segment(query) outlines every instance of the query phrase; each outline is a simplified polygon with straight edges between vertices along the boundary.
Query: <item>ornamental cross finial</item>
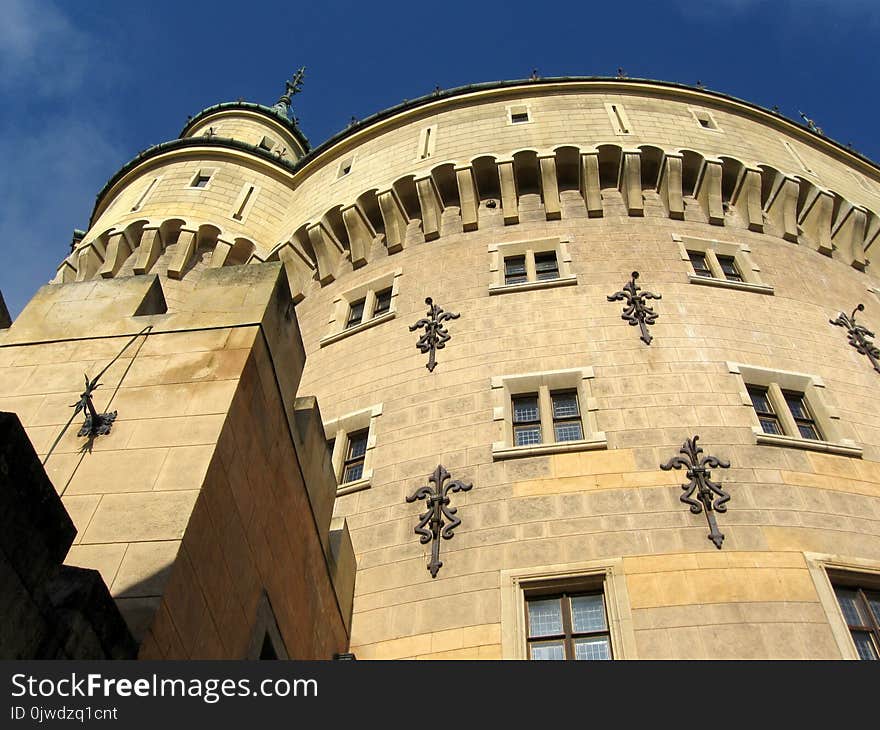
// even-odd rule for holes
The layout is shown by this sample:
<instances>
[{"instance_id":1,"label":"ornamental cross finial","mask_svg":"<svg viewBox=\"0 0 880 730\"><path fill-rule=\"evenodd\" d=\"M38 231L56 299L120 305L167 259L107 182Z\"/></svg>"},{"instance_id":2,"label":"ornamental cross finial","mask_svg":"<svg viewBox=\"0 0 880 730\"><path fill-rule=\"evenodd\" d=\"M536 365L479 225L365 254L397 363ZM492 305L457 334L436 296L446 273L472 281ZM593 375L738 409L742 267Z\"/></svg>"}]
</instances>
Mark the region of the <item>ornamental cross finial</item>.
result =
<instances>
[{"instance_id":1,"label":"ornamental cross finial","mask_svg":"<svg viewBox=\"0 0 880 730\"><path fill-rule=\"evenodd\" d=\"M636 282L639 277L639 271L632 271L631 279L622 290L606 297L608 301L626 301L621 317L632 326L639 325L641 332L640 339L649 346L653 338L646 326L654 324L659 315L649 306L645 304L645 299L661 299L662 295L652 293L640 289Z\"/></svg>"},{"instance_id":2,"label":"ornamental cross finial","mask_svg":"<svg viewBox=\"0 0 880 730\"><path fill-rule=\"evenodd\" d=\"M700 436L696 435L685 441L679 452L682 456L675 456L664 464L660 464L660 468L665 471L682 468L686 468L686 477L689 481L681 487L686 493L680 496L680 501L689 505L692 513L696 514L705 511L710 530L708 537L719 550L725 537L718 528L714 512L724 513L727 509L726 504L730 499L730 495L723 490L719 484L711 480L710 468L729 468L730 463L714 456L701 456L704 450L696 444ZM696 498L691 497L696 489L697 493Z\"/></svg>"},{"instance_id":3,"label":"ornamental cross finial","mask_svg":"<svg viewBox=\"0 0 880 730\"><path fill-rule=\"evenodd\" d=\"M274 106L286 115L289 115L291 100L294 95L301 92L304 79L305 67L300 67L295 73L291 79L285 82L285 92Z\"/></svg>"},{"instance_id":4,"label":"ornamental cross finial","mask_svg":"<svg viewBox=\"0 0 880 730\"><path fill-rule=\"evenodd\" d=\"M413 325L409 327L409 332L424 328L425 332L417 342L416 347L423 353L429 353L429 358L426 367L431 373L436 366L436 350L443 349L451 337L443 323L449 320L460 318L460 313L446 312L432 301L432 297L427 297L424 302L429 306L426 317L419 320Z\"/></svg>"},{"instance_id":5,"label":"ornamental cross finial","mask_svg":"<svg viewBox=\"0 0 880 730\"><path fill-rule=\"evenodd\" d=\"M867 356L875 370L880 373L880 350L870 338L875 337L875 333L855 321L856 312L864 311L864 304L860 303L849 316L841 312L835 320L829 320L830 324L845 327L847 331L849 344L858 352Z\"/></svg>"},{"instance_id":6,"label":"ornamental cross finial","mask_svg":"<svg viewBox=\"0 0 880 730\"><path fill-rule=\"evenodd\" d=\"M449 540L453 537L455 528L461 524L461 520L456 516L458 509L450 506L449 493L469 491L473 485L459 480L447 481L452 477L443 465L439 465L427 481L434 486L426 485L421 487L405 499L408 504L421 499L426 499L427 511L419 516L420 521L414 529L415 534L419 535L421 544L432 542L432 557L427 569L435 579L442 564L439 557L441 539Z\"/></svg>"}]
</instances>

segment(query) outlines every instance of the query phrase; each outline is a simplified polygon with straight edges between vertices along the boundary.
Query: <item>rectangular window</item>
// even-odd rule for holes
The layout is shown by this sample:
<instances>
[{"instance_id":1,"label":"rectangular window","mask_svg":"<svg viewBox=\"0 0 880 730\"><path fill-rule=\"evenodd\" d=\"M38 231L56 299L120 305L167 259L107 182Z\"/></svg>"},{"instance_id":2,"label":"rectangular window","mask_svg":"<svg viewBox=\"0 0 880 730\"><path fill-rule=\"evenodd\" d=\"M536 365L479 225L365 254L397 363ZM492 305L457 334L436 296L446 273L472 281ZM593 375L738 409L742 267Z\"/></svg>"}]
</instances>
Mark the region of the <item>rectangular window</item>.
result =
<instances>
[{"instance_id":1,"label":"rectangular window","mask_svg":"<svg viewBox=\"0 0 880 730\"><path fill-rule=\"evenodd\" d=\"M354 327L362 322L363 318L365 303L365 299L361 299L350 304L348 318L346 324L346 328Z\"/></svg>"},{"instance_id":2,"label":"rectangular window","mask_svg":"<svg viewBox=\"0 0 880 730\"><path fill-rule=\"evenodd\" d=\"M880 656L880 591L873 591L853 586L834 586L834 591L858 653L860 660L878 660Z\"/></svg>"},{"instance_id":3,"label":"rectangular window","mask_svg":"<svg viewBox=\"0 0 880 730\"><path fill-rule=\"evenodd\" d=\"M367 447L367 442L369 430L365 429L348 435L348 445L345 459L343 465L343 475L342 482L347 483L359 480L363 475L365 458Z\"/></svg>"},{"instance_id":4,"label":"rectangular window","mask_svg":"<svg viewBox=\"0 0 880 730\"><path fill-rule=\"evenodd\" d=\"M742 282L743 278L738 268L734 257L732 256L717 255L718 262L725 277L728 281Z\"/></svg>"},{"instance_id":5,"label":"rectangular window","mask_svg":"<svg viewBox=\"0 0 880 730\"><path fill-rule=\"evenodd\" d=\"M526 598L526 615L528 658L534 660L608 660L612 658L611 644L602 592L585 593L565 593L549 596L545 595Z\"/></svg>"},{"instance_id":6,"label":"rectangular window","mask_svg":"<svg viewBox=\"0 0 880 730\"><path fill-rule=\"evenodd\" d=\"M521 106L508 107L509 118L510 124L517 124L528 123L530 120L529 107L521 104Z\"/></svg>"},{"instance_id":7,"label":"rectangular window","mask_svg":"<svg viewBox=\"0 0 880 730\"><path fill-rule=\"evenodd\" d=\"M559 278L559 268L556 253L555 251L535 253L535 261L536 277L539 281Z\"/></svg>"},{"instance_id":8,"label":"rectangular window","mask_svg":"<svg viewBox=\"0 0 880 730\"><path fill-rule=\"evenodd\" d=\"M198 173L194 178L191 184L191 187L196 188L205 188L210 180L212 176L206 174Z\"/></svg>"},{"instance_id":9,"label":"rectangular window","mask_svg":"<svg viewBox=\"0 0 880 730\"><path fill-rule=\"evenodd\" d=\"M392 289L390 288L376 293L376 300L373 312L373 317L376 317L390 310L392 294Z\"/></svg>"},{"instance_id":10,"label":"rectangular window","mask_svg":"<svg viewBox=\"0 0 880 730\"><path fill-rule=\"evenodd\" d=\"M551 393L554 434L555 442L575 441L583 440L583 432L576 391L557 391Z\"/></svg>"},{"instance_id":11,"label":"rectangular window","mask_svg":"<svg viewBox=\"0 0 880 730\"><path fill-rule=\"evenodd\" d=\"M687 253L696 275L699 276L712 278L713 276L707 262L705 252L687 250Z\"/></svg>"},{"instance_id":12,"label":"rectangular window","mask_svg":"<svg viewBox=\"0 0 880 730\"><path fill-rule=\"evenodd\" d=\"M513 284L522 283L528 281L525 256L517 256L507 257L504 259L505 273L505 284Z\"/></svg>"},{"instance_id":13,"label":"rectangular window","mask_svg":"<svg viewBox=\"0 0 880 730\"><path fill-rule=\"evenodd\" d=\"M807 404L803 393L792 391L783 391L783 395L786 403L794 419L801 437L806 439L821 440L822 437Z\"/></svg>"},{"instance_id":14,"label":"rectangular window","mask_svg":"<svg viewBox=\"0 0 880 730\"><path fill-rule=\"evenodd\" d=\"M513 418L514 442L516 446L534 445L542 443L540 416L537 394L532 394L513 397Z\"/></svg>"},{"instance_id":15,"label":"rectangular window","mask_svg":"<svg viewBox=\"0 0 880 730\"><path fill-rule=\"evenodd\" d=\"M763 388L756 386L747 386L747 390L762 428L765 433L782 435L783 433L778 417L774 411L770 400L767 388Z\"/></svg>"}]
</instances>

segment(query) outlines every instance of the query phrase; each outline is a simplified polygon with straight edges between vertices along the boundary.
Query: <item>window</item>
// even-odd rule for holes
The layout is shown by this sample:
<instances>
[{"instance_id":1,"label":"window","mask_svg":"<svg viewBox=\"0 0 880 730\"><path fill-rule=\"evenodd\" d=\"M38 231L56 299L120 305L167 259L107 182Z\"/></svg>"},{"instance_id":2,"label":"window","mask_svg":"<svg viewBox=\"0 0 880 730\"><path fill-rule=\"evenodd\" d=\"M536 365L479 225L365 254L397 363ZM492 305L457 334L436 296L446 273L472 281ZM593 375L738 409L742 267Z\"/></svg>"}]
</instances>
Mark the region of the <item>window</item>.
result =
<instances>
[{"instance_id":1,"label":"window","mask_svg":"<svg viewBox=\"0 0 880 730\"><path fill-rule=\"evenodd\" d=\"M525 256L513 256L505 258L504 262L505 266L505 284L515 284L528 281L526 270L526 261Z\"/></svg>"},{"instance_id":2,"label":"window","mask_svg":"<svg viewBox=\"0 0 880 730\"><path fill-rule=\"evenodd\" d=\"M232 218L239 221L243 220L249 211L255 196L256 188L254 185L246 184L242 189L236 202Z\"/></svg>"},{"instance_id":3,"label":"window","mask_svg":"<svg viewBox=\"0 0 880 730\"><path fill-rule=\"evenodd\" d=\"M342 483L349 483L361 479L363 475L368 436L368 428L349 435L348 440L346 455L343 466L343 472Z\"/></svg>"},{"instance_id":4,"label":"window","mask_svg":"<svg viewBox=\"0 0 880 730\"><path fill-rule=\"evenodd\" d=\"M728 281L742 282L743 280L736 263L735 257L731 256L717 255L717 259L722 272Z\"/></svg>"},{"instance_id":5,"label":"window","mask_svg":"<svg viewBox=\"0 0 880 730\"><path fill-rule=\"evenodd\" d=\"M395 270L342 294L335 299L333 313L330 322L331 332L320 339L320 346L325 346L344 338L387 321L395 317L398 288L398 277L402 274L401 270Z\"/></svg>"},{"instance_id":6,"label":"window","mask_svg":"<svg viewBox=\"0 0 880 730\"><path fill-rule=\"evenodd\" d=\"M878 660L880 656L880 591L874 590L866 590L861 587L834 585L834 591L844 618L856 648L860 660Z\"/></svg>"},{"instance_id":7,"label":"window","mask_svg":"<svg viewBox=\"0 0 880 730\"><path fill-rule=\"evenodd\" d=\"M203 170L198 171L191 181L190 186L192 188L199 188L203 189L207 187L213 174L213 170Z\"/></svg>"},{"instance_id":8,"label":"window","mask_svg":"<svg viewBox=\"0 0 880 730\"><path fill-rule=\"evenodd\" d=\"M827 406L823 394L824 382L816 376L786 371L772 370L728 362L728 370L739 377L742 403L751 407L756 419L752 430L758 444L794 447L856 457L860 457L863 451L852 439L842 437L847 430L840 422L836 411Z\"/></svg>"},{"instance_id":9,"label":"window","mask_svg":"<svg viewBox=\"0 0 880 730\"><path fill-rule=\"evenodd\" d=\"M436 125L432 125L421 130L418 143L418 148L417 159L422 160L430 158L434 152L437 134L437 129Z\"/></svg>"},{"instance_id":10,"label":"window","mask_svg":"<svg viewBox=\"0 0 880 730\"><path fill-rule=\"evenodd\" d=\"M555 442L577 441L583 439L583 433L576 391L562 391L560 392L551 392L554 433Z\"/></svg>"},{"instance_id":11,"label":"window","mask_svg":"<svg viewBox=\"0 0 880 730\"><path fill-rule=\"evenodd\" d=\"M345 327L350 328L362 323L366 301L364 298L351 303L350 306L348 316Z\"/></svg>"},{"instance_id":12,"label":"window","mask_svg":"<svg viewBox=\"0 0 880 730\"><path fill-rule=\"evenodd\" d=\"M774 294L773 287L764 284L759 277L759 269L750 258L750 250L745 245L673 235L673 240L677 242L682 260L688 263L688 278L691 283L737 289L759 293Z\"/></svg>"},{"instance_id":13,"label":"window","mask_svg":"<svg viewBox=\"0 0 880 730\"><path fill-rule=\"evenodd\" d=\"M778 397L775 393L771 394L771 388L777 390L778 386L765 388L748 384L747 388L763 432L768 434L781 435L786 434L786 430L782 425L777 414L777 408L785 415L790 414L794 423L794 429L789 428L788 435L807 439L820 440L821 436L811 415L803 392L778 390L782 397ZM776 409L772 402L776 399Z\"/></svg>"},{"instance_id":14,"label":"window","mask_svg":"<svg viewBox=\"0 0 880 730\"><path fill-rule=\"evenodd\" d=\"M769 398L767 388L755 386L747 386L748 392L757 415L763 432L778 435L783 433L778 417L774 411Z\"/></svg>"},{"instance_id":15,"label":"window","mask_svg":"<svg viewBox=\"0 0 880 730\"><path fill-rule=\"evenodd\" d=\"M354 157L350 157L345 159L340 162L337 171L337 180L349 174L353 166L354 161Z\"/></svg>"},{"instance_id":16,"label":"window","mask_svg":"<svg viewBox=\"0 0 880 730\"><path fill-rule=\"evenodd\" d=\"M258 145L259 148L269 151L271 151L275 146L277 144L275 140L267 136L263 136L260 141Z\"/></svg>"},{"instance_id":17,"label":"window","mask_svg":"<svg viewBox=\"0 0 880 730\"><path fill-rule=\"evenodd\" d=\"M590 397L588 380L593 377L592 369L570 370L492 378L494 413L502 439L492 444L493 459L503 459L547 453L605 448L607 444L604 433L598 431L595 414L596 404Z\"/></svg>"},{"instance_id":18,"label":"window","mask_svg":"<svg viewBox=\"0 0 880 730\"><path fill-rule=\"evenodd\" d=\"M376 300L373 312L374 317L381 315L390 310L392 294L392 289L389 288L376 293Z\"/></svg>"},{"instance_id":19,"label":"window","mask_svg":"<svg viewBox=\"0 0 880 730\"><path fill-rule=\"evenodd\" d=\"M528 658L534 660L608 660L612 658L610 637L604 602L603 592L585 593L563 593L559 595L526 597Z\"/></svg>"},{"instance_id":20,"label":"window","mask_svg":"<svg viewBox=\"0 0 880 730\"><path fill-rule=\"evenodd\" d=\"M513 397L514 444L518 446L533 444L538 444L542 443L540 417L538 405L538 397L536 394Z\"/></svg>"},{"instance_id":21,"label":"window","mask_svg":"<svg viewBox=\"0 0 880 730\"><path fill-rule=\"evenodd\" d=\"M693 251L689 250L687 253L692 266L694 270L695 275L699 276L712 277L713 275L707 263L705 252Z\"/></svg>"},{"instance_id":22,"label":"window","mask_svg":"<svg viewBox=\"0 0 880 730\"><path fill-rule=\"evenodd\" d=\"M692 115L701 128L704 129L714 131L721 131L718 126L712 114L708 110L689 109Z\"/></svg>"},{"instance_id":23,"label":"window","mask_svg":"<svg viewBox=\"0 0 880 730\"><path fill-rule=\"evenodd\" d=\"M559 278L559 268L555 251L535 253L535 258L536 280L541 281L550 280Z\"/></svg>"},{"instance_id":24,"label":"window","mask_svg":"<svg viewBox=\"0 0 880 730\"><path fill-rule=\"evenodd\" d=\"M530 109L528 105L518 105L516 106L511 106L507 108L508 114L508 124L523 124L531 122L530 113Z\"/></svg>"},{"instance_id":25,"label":"window","mask_svg":"<svg viewBox=\"0 0 880 730\"><path fill-rule=\"evenodd\" d=\"M618 103L605 103L606 112L611 122L613 131L617 135L628 135L632 133L632 128L625 111L622 105Z\"/></svg>"},{"instance_id":26,"label":"window","mask_svg":"<svg viewBox=\"0 0 880 730\"><path fill-rule=\"evenodd\" d=\"M371 407L344 415L336 419L324 423L324 431L334 473L338 482L337 494L342 495L369 488L372 477L372 456L376 440L376 420L382 413L382 403Z\"/></svg>"},{"instance_id":27,"label":"window","mask_svg":"<svg viewBox=\"0 0 880 730\"><path fill-rule=\"evenodd\" d=\"M552 238L541 240L493 244L488 249L491 255L491 270L495 276L494 281L490 286L490 294L576 284L578 279L570 271L570 257L568 253L567 240Z\"/></svg>"},{"instance_id":28,"label":"window","mask_svg":"<svg viewBox=\"0 0 880 730\"><path fill-rule=\"evenodd\" d=\"M617 559L537 566L501 571L501 631L502 655L504 659L567 660L636 658L632 616L622 558Z\"/></svg>"},{"instance_id":29,"label":"window","mask_svg":"<svg viewBox=\"0 0 880 730\"><path fill-rule=\"evenodd\" d=\"M152 180L131 209L132 212L139 210L143 205L161 178L157 177Z\"/></svg>"}]
</instances>

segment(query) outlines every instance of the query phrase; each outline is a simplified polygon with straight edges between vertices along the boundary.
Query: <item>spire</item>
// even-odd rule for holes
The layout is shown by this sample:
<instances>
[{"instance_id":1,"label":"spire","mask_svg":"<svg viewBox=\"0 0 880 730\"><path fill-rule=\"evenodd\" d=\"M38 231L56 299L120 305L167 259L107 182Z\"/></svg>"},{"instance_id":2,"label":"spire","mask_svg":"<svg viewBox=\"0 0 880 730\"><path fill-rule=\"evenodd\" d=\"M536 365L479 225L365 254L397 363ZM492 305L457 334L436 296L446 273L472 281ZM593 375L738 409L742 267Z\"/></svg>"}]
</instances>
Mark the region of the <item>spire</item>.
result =
<instances>
[{"instance_id":1,"label":"spire","mask_svg":"<svg viewBox=\"0 0 880 730\"><path fill-rule=\"evenodd\" d=\"M301 91L305 71L305 67L301 67L293 76L291 79L285 82L286 88L285 92L279 99L273 108L290 118L290 110L291 100L293 96Z\"/></svg>"}]
</instances>

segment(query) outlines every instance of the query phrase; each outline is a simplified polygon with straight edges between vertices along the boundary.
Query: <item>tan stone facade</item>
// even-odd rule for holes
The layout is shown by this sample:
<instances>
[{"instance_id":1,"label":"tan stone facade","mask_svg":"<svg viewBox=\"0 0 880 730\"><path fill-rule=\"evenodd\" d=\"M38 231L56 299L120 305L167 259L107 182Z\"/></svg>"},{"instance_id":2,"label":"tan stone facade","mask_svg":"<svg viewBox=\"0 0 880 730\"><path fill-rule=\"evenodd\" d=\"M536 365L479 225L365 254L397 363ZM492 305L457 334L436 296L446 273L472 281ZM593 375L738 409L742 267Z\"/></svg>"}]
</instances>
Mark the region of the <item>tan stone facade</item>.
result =
<instances>
[{"instance_id":1,"label":"tan stone facade","mask_svg":"<svg viewBox=\"0 0 880 730\"><path fill-rule=\"evenodd\" d=\"M46 464L81 533L67 562L99 569L145 637L143 656L244 656L264 589L291 656L326 656L346 649L344 573L354 562L331 547L350 538L357 563L349 646L359 658L525 658L529 639L524 603L541 586L577 584L601 591L614 658L854 658L858 655L831 586L880 587L880 421L872 404L879 376L830 320L864 302L860 320L871 329L880 323L880 284L870 266L880 227L880 169L843 148L769 112L709 92L646 82L585 80L502 85L425 99L369 120L303 157L293 134L267 112L229 108L193 119L180 143L149 152L116 175L98 201L90 230L47 286L0 340L0 409L17 411L40 455L47 453L79 392L81 377L109 360L142 323L155 329L104 377L120 421L87 452L69 430ZM659 469L695 433L706 451L731 463L712 472L732 498L717 520L726 538L720 551L708 540L706 519L679 502L684 473ZM425 568L430 551L412 531L425 504L405 502L440 463L474 488L451 496L463 524L440 546L443 566L434 580ZM621 303L607 301L637 269L644 289L660 294L649 347L621 317ZM430 373L408 327L424 316L426 297L461 317L447 323L451 338ZM533 393L540 407L542 444L515 445L511 398ZM583 438L555 443L550 399L558 392L576 392ZM287 599L316 583L291 563L285 549L301 555L331 585L299 624ZM316 515L318 536L329 527L332 495L309 495L315 482L336 477L335 538L302 546L296 526L306 511ZM363 431L368 461L356 483L345 483L345 445ZM764 433L748 389L763 389L776 406L779 434ZM155 274L168 304L164 313L132 317ZM818 438L803 438L785 398L802 392ZM525 281L506 283L505 261L522 255ZM540 279L536 261L554 251L559 275ZM284 157L259 148L263 135L288 146ZM703 255L712 276L699 276L689 252ZM363 298L367 315L348 329L350 312ZM384 290L391 289L389 310L370 319ZM170 581L144 579L174 560ZM316 396L325 429L311 416L307 396ZM341 628L330 630L325 619L335 608Z\"/></svg>"}]
</instances>

